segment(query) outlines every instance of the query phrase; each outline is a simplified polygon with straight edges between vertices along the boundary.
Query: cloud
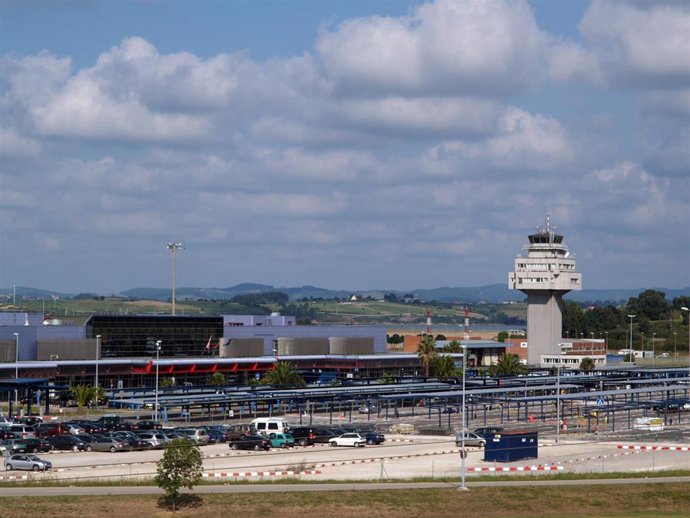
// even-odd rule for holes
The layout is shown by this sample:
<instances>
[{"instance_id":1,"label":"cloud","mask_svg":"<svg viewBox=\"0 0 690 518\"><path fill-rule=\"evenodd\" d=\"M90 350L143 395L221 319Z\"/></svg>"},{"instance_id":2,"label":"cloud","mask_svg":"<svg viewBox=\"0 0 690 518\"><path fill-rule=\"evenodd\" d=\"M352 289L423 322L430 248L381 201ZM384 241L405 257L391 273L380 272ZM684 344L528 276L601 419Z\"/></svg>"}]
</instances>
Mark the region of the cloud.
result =
<instances>
[{"instance_id":1,"label":"cloud","mask_svg":"<svg viewBox=\"0 0 690 518\"><path fill-rule=\"evenodd\" d=\"M538 28L527 3L522 1L500 2L439 0L433 3L425 3L416 8L410 16L397 18L374 17L349 20L334 28L323 28L316 43L317 53L327 76L333 81L335 88L351 95L460 95L492 96L521 91L535 83L540 75L539 62L547 50L548 38Z\"/></svg>"},{"instance_id":2,"label":"cloud","mask_svg":"<svg viewBox=\"0 0 690 518\"><path fill-rule=\"evenodd\" d=\"M690 60L687 53L690 48L690 5L686 2L627 2L620 0L594 0L580 24L580 28L588 48L596 57L611 82L626 87L637 86L643 88L674 88L690 86Z\"/></svg>"}]
</instances>

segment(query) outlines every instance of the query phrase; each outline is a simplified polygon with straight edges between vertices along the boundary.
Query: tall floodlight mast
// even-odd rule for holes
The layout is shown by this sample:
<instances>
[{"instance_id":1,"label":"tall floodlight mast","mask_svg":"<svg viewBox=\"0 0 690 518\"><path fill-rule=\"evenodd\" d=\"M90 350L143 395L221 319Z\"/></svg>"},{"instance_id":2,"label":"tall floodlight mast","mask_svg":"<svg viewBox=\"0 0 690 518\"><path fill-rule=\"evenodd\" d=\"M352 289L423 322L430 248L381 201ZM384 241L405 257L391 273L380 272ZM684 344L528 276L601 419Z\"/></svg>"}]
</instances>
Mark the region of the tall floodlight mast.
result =
<instances>
[{"instance_id":1,"label":"tall floodlight mast","mask_svg":"<svg viewBox=\"0 0 690 518\"><path fill-rule=\"evenodd\" d=\"M171 251L172 255L172 315L174 316L176 313L175 299L176 281L176 253L178 249L185 249L185 246L181 243L175 243L169 242L166 247Z\"/></svg>"},{"instance_id":2,"label":"tall floodlight mast","mask_svg":"<svg viewBox=\"0 0 690 518\"><path fill-rule=\"evenodd\" d=\"M562 296L572 290L581 290L581 273L576 272L574 259L563 242L563 236L556 233L547 213L545 224L537 228L536 232L528 236L529 242L524 248L528 255L515 258L515 270L509 273L509 288L519 290L527 295L528 313L528 364L533 365L541 365L542 356L560 354L560 345L562 334L562 315L563 307Z\"/></svg>"}]
</instances>

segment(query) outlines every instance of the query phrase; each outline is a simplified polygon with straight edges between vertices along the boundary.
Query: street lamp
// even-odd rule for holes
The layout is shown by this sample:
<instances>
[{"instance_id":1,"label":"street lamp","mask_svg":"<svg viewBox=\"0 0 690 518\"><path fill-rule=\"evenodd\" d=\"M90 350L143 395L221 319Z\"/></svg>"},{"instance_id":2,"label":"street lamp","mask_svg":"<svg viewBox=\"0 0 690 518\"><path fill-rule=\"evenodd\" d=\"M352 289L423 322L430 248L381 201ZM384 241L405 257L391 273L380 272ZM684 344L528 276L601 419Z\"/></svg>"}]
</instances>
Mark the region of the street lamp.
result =
<instances>
[{"instance_id":1,"label":"street lamp","mask_svg":"<svg viewBox=\"0 0 690 518\"><path fill-rule=\"evenodd\" d=\"M99 385L99 365L100 351L100 347L101 335L96 335L96 353L95 376L95 380L94 387L97 389Z\"/></svg>"},{"instance_id":2,"label":"street lamp","mask_svg":"<svg viewBox=\"0 0 690 518\"><path fill-rule=\"evenodd\" d=\"M15 380L19 379L18 378L18 372L19 350L19 333L17 332L12 333L15 337Z\"/></svg>"},{"instance_id":3,"label":"street lamp","mask_svg":"<svg viewBox=\"0 0 690 518\"><path fill-rule=\"evenodd\" d=\"M635 354L634 356L633 336L633 332L632 327L633 323L633 319L637 315L633 314L628 314L627 317L630 318L630 331L629 344L629 348L632 352L631 353L634 360Z\"/></svg>"},{"instance_id":4,"label":"street lamp","mask_svg":"<svg viewBox=\"0 0 690 518\"><path fill-rule=\"evenodd\" d=\"M655 339L656 333L653 333L652 338L652 354L653 352L652 361L652 367L655 368Z\"/></svg>"},{"instance_id":5,"label":"street lamp","mask_svg":"<svg viewBox=\"0 0 690 518\"><path fill-rule=\"evenodd\" d=\"M674 336L674 358L678 357L677 356L677 332L675 331L673 332Z\"/></svg>"},{"instance_id":6,"label":"street lamp","mask_svg":"<svg viewBox=\"0 0 690 518\"><path fill-rule=\"evenodd\" d=\"M465 442L466 426L466 378L467 356L467 344L462 344L461 346L463 350L463 361L462 384L462 414L461 437L461 483L460 490L467 491L468 489L465 482L466 472L465 458L466 456Z\"/></svg>"},{"instance_id":7,"label":"street lamp","mask_svg":"<svg viewBox=\"0 0 690 518\"><path fill-rule=\"evenodd\" d=\"M560 353L558 358L557 373L557 392L556 403L557 407L556 434L556 443L559 444L561 423L560 410L560 376L561 360Z\"/></svg>"},{"instance_id":8,"label":"street lamp","mask_svg":"<svg viewBox=\"0 0 690 518\"><path fill-rule=\"evenodd\" d=\"M15 382L18 383L18 371L19 351L19 333L17 332L12 333L15 337ZM18 400L18 384L15 387L15 412L17 412Z\"/></svg>"},{"instance_id":9,"label":"street lamp","mask_svg":"<svg viewBox=\"0 0 690 518\"><path fill-rule=\"evenodd\" d=\"M157 422L158 420L158 397L159 375L159 359L161 348L161 340L155 342L156 348L156 367L155 390L155 403L154 408L155 414L154 421Z\"/></svg>"},{"instance_id":10,"label":"street lamp","mask_svg":"<svg viewBox=\"0 0 690 518\"><path fill-rule=\"evenodd\" d=\"M178 249L185 249L185 246L181 243L175 243L169 242L166 247L171 251L172 255L172 315L175 315L175 299L176 277L176 253Z\"/></svg>"},{"instance_id":11,"label":"street lamp","mask_svg":"<svg viewBox=\"0 0 690 518\"><path fill-rule=\"evenodd\" d=\"M688 350L689 372L688 376L690 381L690 311L688 307L683 306L681 309L683 311L689 312L688 319L688 339L689 341L688 346Z\"/></svg>"}]
</instances>

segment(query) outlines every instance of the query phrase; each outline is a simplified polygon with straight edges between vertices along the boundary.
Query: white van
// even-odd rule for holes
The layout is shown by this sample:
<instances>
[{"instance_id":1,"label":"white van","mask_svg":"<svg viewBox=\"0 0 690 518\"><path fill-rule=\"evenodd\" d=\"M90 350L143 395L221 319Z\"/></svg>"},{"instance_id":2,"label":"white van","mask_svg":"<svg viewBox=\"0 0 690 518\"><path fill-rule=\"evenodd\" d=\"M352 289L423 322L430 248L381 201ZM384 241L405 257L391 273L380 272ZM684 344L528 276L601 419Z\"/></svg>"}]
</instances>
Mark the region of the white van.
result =
<instances>
[{"instance_id":1,"label":"white van","mask_svg":"<svg viewBox=\"0 0 690 518\"><path fill-rule=\"evenodd\" d=\"M255 427L259 434L263 435L267 435L271 433L287 433L290 429L289 425L285 419L272 417L268 417L264 418L257 418L249 423Z\"/></svg>"}]
</instances>

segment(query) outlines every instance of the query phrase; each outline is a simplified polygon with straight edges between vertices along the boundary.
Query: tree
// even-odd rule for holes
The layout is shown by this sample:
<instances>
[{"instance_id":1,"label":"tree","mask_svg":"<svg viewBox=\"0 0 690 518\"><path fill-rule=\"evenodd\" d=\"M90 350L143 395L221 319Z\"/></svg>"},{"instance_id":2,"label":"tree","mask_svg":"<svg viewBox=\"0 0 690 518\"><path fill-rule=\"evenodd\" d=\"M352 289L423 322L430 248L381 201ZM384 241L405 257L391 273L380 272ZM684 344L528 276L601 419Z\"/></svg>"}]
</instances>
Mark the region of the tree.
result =
<instances>
[{"instance_id":1,"label":"tree","mask_svg":"<svg viewBox=\"0 0 690 518\"><path fill-rule=\"evenodd\" d=\"M171 441L157 464L157 473L155 480L159 487L165 491L167 497L171 502L173 511L175 511L179 490L183 487L190 489L200 481L203 473L203 462L201 453L197 445L188 439L183 438Z\"/></svg>"},{"instance_id":2,"label":"tree","mask_svg":"<svg viewBox=\"0 0 690 518\"><path fill-rule=\"evenodd\" d=\"M595 369L595 363L593 359L588 357L586 357L581 360L579 369L584 372L589 372Z\"/></svg>"},{"instance_id":3,"label":"tree","mask_svg":"<svg viewBox=\"0 0 690 518\"><path fill-rule=\"evenodd\" d=\"M503 343L509 337L509 333L506 331L501 331L498 333L497 340L498 342L502 342Z\"/></svg>"},{"instance_id":4,"label":"tree","mask_svg":"<svg viewBox=\"0 0 690 518\"><path fill-rule=\"evenodd\" d=\"M650 320L656 320L667 319L670 307L665 298L665 293L655 290L648 289L639 294L639 297L631 297L627 305L629 310L639 316L643 316Z\"/></svg>"},{"instance_id":5,"label":"tree","mask_svg":"<svg viewBox=\"0 0 690 518\"><path fill-rule=\"evenodd\" d=\"M445 355L438 355L432 360L431 369L434 376L441 380L445 380L449 378L456 377L458 374L458 370L455 364L455 360L451 356Z\"/></svg>"},{"instance_id":6,"label":"tree","mask_svg":"<svg viewBox=\"0 0 690 518\"><path fill-rule=\"evenodd\" d=\"M492 364L490 368L490 373L492 376L499 375L504 375L508 376L513 375L526 374L528 371L527 367L521 363L518 355L510 353L506 353L501 356L496 364Z\"/></svg>"},{"instance_id":7,"label":"tree","mask_svg":"<svg viewBox=\"0 0 690 518\"><path fill-rule=\"evenodd\" d=\"M87 385L80 384L78 385L74 385L69 387L69 391L74 399L76 403L79 410L80 410L88 403L93 400L94 396L94 387Z\"/></svg>"},{"instance_id":8,"label":"tree","mask_svg":"<svg viewBox=\"0 0 690 518\"><path fill-rule=\"evenodd\" d=\"M305 387L306 383L304 379L295 368L291 362L283 361L278 361L273 367L273 368L265 372L264 376L260 379L260 384L265 385L269 385L280 388L297 387Z\"/></svg>"},{"instance_id":9,"label":"tree","mask_svg":"<svg viewBox=\"0 0 690 518\"><path fill-rule=\"evenodd\" d=\"M461 353L462 351L461 343L457 340L451 340L449 343L444 346L442 350L445 352L456 353Z\"/></svg>"},{"instance_id":10,"label":"tree","mask_svg":"<svg viewBox=\"0 0 690 518\"><path fill-rule=\"evenodd\" d=\"M224 374L220 372L215 372L207 377L207 384L213 386L224 386L228 383Z\"/></svg>"},{"instance_id":11,"label":"tree","mask_svg":"<svg viewBox=\"0 0 690 518\"><path fill-rule=\"evenodd\" d=\"M429 377L430 366L437 354L434 337L431 335L425 334L422 339L418 348L417 353L424 369L424 375L425 379Z\"/></svg>"}]
</instances>

